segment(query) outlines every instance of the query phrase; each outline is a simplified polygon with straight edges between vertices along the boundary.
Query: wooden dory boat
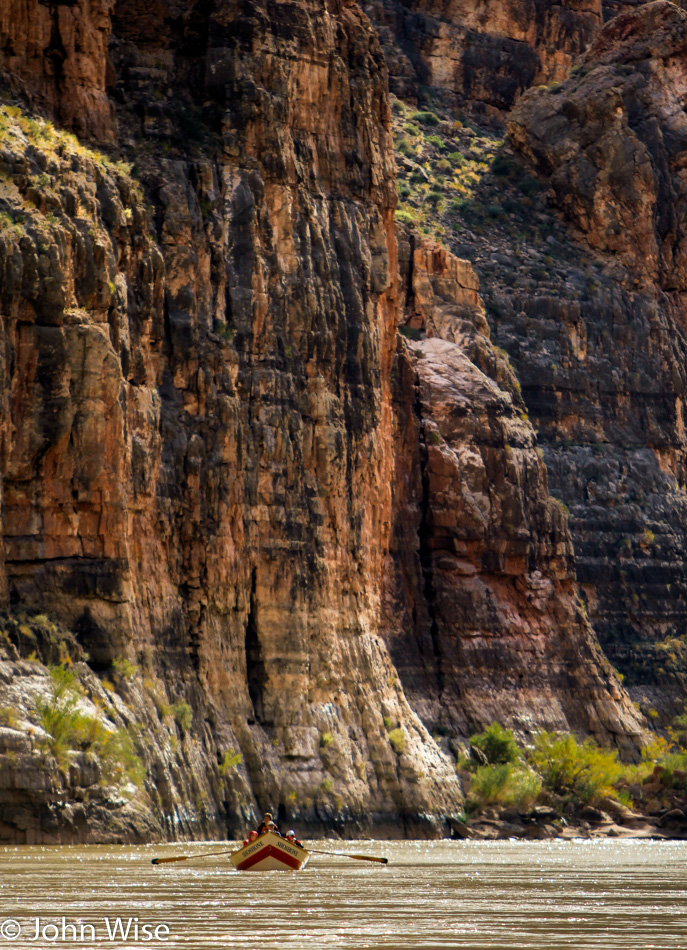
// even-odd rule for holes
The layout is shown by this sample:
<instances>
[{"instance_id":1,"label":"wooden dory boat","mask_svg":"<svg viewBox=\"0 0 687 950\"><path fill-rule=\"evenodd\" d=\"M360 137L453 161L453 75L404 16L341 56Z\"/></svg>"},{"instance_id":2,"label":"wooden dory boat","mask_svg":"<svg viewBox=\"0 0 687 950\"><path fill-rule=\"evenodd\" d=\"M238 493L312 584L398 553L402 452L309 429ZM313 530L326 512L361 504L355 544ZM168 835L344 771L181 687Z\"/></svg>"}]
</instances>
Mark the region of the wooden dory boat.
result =
<instances>
[{"instance_id":1,"label":"wooden dory boat","mask_svg":"<svg viewBox=\"0 0 687 950\"><path fill-rule=\"evenodd\" d=\"M252 842L230 855L230 861L238 871L299 870L305 867L310 857L310 852L271 832L266 832Z\"/></svg>"}]
</instances>

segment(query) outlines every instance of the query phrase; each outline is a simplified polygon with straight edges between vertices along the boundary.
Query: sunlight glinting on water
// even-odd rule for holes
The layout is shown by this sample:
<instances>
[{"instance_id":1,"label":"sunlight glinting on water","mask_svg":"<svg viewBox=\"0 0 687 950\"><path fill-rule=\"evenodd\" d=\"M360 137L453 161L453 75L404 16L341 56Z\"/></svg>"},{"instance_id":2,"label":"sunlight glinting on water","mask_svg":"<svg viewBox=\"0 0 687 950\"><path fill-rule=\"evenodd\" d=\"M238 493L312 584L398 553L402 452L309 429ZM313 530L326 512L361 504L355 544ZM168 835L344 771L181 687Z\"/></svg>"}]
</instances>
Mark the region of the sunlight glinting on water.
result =
<instances>
[{"instance_id":1,"label":"sunlight glinting on water","mask_svg":"<svg viewBox=\"0 0 687 950\"><path fill-rule=\"evenodd\" d=\"M0 848L0 950L25 950L30 947L117 948L167 947L188 950L277 950L316 950L372 948L379 950L500 950L558 950L686 950L687 843L609 840L564 842L347 842L336 849L390 857L387 867L347 859L314 855L303 872L238 873L231 868L226 857L152 866L151 857L190 854L208 849L208 844L140 847Z\"/></svg>"}]
</instances>

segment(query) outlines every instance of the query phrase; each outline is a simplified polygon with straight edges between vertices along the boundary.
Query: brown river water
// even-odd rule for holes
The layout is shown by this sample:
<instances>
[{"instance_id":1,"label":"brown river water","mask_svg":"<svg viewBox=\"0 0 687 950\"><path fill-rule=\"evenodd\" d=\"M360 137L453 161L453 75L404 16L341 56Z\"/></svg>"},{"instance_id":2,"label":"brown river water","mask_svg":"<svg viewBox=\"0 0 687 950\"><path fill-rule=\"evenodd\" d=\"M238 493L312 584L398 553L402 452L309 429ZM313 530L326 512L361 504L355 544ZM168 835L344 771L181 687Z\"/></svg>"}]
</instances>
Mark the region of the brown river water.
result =
<instances>
[{"instance_id":1,"label":"brown river water","mask_svg":"<svg viewBox=\"0 0 687 950\"><path fill-rule=\"evenodd\" d=\"M388 867L348 859L314 855L302 872L238 873L222 857L152 867L150 858L224 849L222 844L131 847L0 848L0 948L123 948L168 947L177 950L275 950L352 950L356 948L474 950L478 948L608 950L687 949L687 842L608 840L597 841L506 842L316 842L313 846L389 857Z\"/></svg>"}]
</instances>

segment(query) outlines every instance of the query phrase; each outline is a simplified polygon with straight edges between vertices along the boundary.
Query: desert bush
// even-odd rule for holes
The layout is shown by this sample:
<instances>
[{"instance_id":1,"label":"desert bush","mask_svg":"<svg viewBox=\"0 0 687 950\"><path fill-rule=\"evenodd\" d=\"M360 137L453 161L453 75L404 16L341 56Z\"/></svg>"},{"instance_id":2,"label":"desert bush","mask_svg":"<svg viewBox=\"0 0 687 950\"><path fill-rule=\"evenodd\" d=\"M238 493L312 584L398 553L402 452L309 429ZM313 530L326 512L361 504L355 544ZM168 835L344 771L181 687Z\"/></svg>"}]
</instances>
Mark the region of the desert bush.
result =
<instances>
[{"instance_id":1,"label":"desert bush","mask_svg":"<svg viewBox=\"0 0 687 950\"><path fill-rule=\"evenodd\" d=\"M514 766L511 762L484 766L476 770L472 778L468 802L472 811L487 805L514 805L518 807L529 807L537 798L541 790L541 778L530 769L522 766Z\"/></svg>"},{"instance_id":2,"label":"desert bush","mask_svg":"<svg viewBox=\"0 0 687 950\"><path fill-rule=\"evenodd\" d=\"M388 737L393 749L396 754L400 755L404 753L406 746L406 735L403 729L399 727L389 732Z\"/></svg>"},{"instance_id":3,"label":"desert bush","mask_svg":"<svg viewBox=\"0 0 687 950\"><path fill-rule=\"evenodd\" d=\"M61 767L68 765L70 751L94 752L100 761L104 779L111 784L118 784L128 780L139 786L145 778L145 769L136 751L131 737L126 730L105 724L100 715L93 716L81 709L83 695L75 671L61 666L50 667L51 689L48 699L39 698L35 704L40 725L47 734L40 744L54 755Z\"/></svg>"},{"instance_id":4,"label":"desert bush","mask_svg":"<svg viewBox=\"0 0 687 950\"><path fill-rule=\"evenodd\" d=\"M15 706L2 706L0 709L0 726L6 726L4 727L14 728L17 724L20 717L20 712Z\"/></svg>"},{"instance_id":5,"label":"desert bush","mask_svg":"<svg viewBox=\"0 0 687 950\"><path fill-rule=\"evenodd\" d=\"M401 222L399 223L413 224L417 222L417 215L409 210L405 209L397 209L395 212L395 220Z\"/></svg>"},{"instance_id":6,"label":"desert bush","mask_svg":"<svg viewBox=\"0 0 687 950\"><path fill-rule=\"evenodd\" d=\"M504 729L499 723L495 722L486 728L483 732L470 737L470 744L480 749L484 754L491 765L515 763L521 760L521 754L512 731Z\"/></svg>"},{"instance_id":7,"label":"desert bush","mask_svg":"<svg viewBox=\"0 0 687 950\"><path fill-rule=\"evenodd\" d=\"M219 767L219 774L223 777L232 769L236 768L242 761L243 757L241 753L234 753L234 749L232 747L229 751L224 750Z\"/></svg>"},{"instance_id":8,"label":"desert bush","mask_svg":"<svg viewBox=\"0 0 687 950\"><path fill-rule=\"evenodd\" d=\"M177 724L184 732L188 731L192 722L192 710L189 704L184 701L180 701L173 704L170 708L171 713Z\"/></svg>"},{"instance_id":9,"label":"desert bush","mask_svg":"<svg viewBox=\"0 0 687 950\"><path fill-rule=\"evenodd\" d=\"M437 115L430 111L417 111L412 113L410 117L413 122L418 122L424 125L432 127L437 127L441 121Z\"/></svg>"},{"instance_id":10,"label":"desert bush","mask_svg":"<svg viewBox=\"0 0 687 950\"><path fill-rule=\"evenodd\" d=\"M139 670L138 666L125 657L114 658L112 664L112 668L118 676L126 681L129 681L135 677Z\"/></svg>"},{"instance_id":11,"label":"desert bush","mask_svg":"<svg viewBox=\"0 0 687 950\"><path fill-rule=\"evenodd\" d=\"M440 136L436 135L430 135L426 137L425 142L441 150L445 150L445 145L444 141Z\"/></svg>"},{"instance_id":12,"label":"desert bush","mask_svg":"<svg viewBox=\"0 0 687 950\"><path fill-rule=\"evenodd\" d=\"M580 743L570 734L542 732L535 737L533 748L528 753L528 762L539 774L545 787L558 794L571 794L588 803L613 793L612 785L622 776L623 769L618 760L617 751L599 748L590 738Z\"/></svg>"}]
</instances>

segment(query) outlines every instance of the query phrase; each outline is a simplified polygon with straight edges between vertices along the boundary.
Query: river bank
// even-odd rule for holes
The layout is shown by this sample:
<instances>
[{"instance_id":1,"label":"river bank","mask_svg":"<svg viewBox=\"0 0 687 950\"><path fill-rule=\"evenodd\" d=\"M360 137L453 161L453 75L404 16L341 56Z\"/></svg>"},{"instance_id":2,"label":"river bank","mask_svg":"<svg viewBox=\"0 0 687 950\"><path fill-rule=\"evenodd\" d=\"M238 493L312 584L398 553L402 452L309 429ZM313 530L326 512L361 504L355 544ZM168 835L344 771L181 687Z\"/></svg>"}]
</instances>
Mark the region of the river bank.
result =
<instances>
[{"instance_id":1,"label":"river bank","mask_svg":"<svg viewBox=\"0 0 687 950\"><path fill-rule=\"evenodd\" d=\"M546 806L537 806L528 810L491 808L465 821L451 819L450 824L453 838L484 840L502 840L513 839L528 840L625 838L630 839L687 840L687 814L678 807L660 809L651 814L640 814L617 802L607 801L602 808L584 806L570 809L567 815L562 815L554 809Z\"/></svg>"}]
</instances>

